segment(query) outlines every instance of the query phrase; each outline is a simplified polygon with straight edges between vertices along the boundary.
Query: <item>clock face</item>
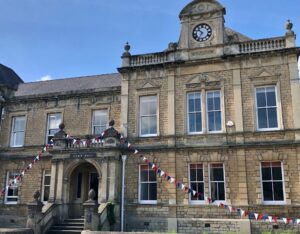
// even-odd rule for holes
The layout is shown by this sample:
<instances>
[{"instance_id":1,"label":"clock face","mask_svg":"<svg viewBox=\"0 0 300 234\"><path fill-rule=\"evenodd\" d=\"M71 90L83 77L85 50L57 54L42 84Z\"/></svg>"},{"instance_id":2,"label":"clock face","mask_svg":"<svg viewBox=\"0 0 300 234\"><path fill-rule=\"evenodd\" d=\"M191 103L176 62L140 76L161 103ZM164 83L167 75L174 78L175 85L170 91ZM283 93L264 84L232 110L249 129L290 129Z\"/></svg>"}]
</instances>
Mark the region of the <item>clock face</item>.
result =
<instances>
[{"instance_id":1,"label":"clock face","mask_svg":"<svg viewBox=\"0 0 300 234\"><path fill-rule=\"evenodd\" d=\"M210 26L206 24L202 23L204 24L200 24L195 27L193 31L193 38L197 41L201 42L206 41L210 38L212 34L212 30Z\"/></svg>"}]
</instances>

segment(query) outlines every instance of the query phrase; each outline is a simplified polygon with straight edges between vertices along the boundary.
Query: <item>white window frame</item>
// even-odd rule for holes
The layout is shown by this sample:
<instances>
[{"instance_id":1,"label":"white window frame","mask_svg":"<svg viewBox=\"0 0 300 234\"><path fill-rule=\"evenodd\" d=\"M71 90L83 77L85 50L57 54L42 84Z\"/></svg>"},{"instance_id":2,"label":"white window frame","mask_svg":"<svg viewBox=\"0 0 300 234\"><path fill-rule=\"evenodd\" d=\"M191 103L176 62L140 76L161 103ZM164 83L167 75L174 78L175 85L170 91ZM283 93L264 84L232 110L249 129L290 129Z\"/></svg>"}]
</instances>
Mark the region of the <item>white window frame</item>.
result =
<instances>
[{"instance_id":1,"label":"white window frame","mask_svg":"<svg viewBox=\"0 0 300 234\"><path fill-rule=\"evenodd\" d=\"M257 131L273 131L280 130L280 126L279 105L277 86L278 85L269 85L267 86L256 86L255 89L255 104L256 122L256 127ZM275 90L276 107L277 121L277 128L259 128L258 110L257 93L257 89L261 89L262 88L274 88ZM269 108L274 108L274 106L269 106L271 107L266 106L267 110Z\"/></svg>"},{"instance_id":2,"label":"white window frame","mask_svg":"<svg viewBox=\"0 0 300 234\"><path fill-rule=\"evenodd\" d=\"M140 204L157 204L157 199L155 200L142 200L141 197L141 184L143 183L147 183L147 184L151 183L155 183L157 186L157 187L158 189L158 185L157 180L157 175L156 177L156 181L154 182L148 182L150 181L145 182L141 182L141 167L143 166L147 166L149 168L151 167L147 164L140 164L139 167L139 182L138 180L139 186L139 192L138 199ZM157 191L159 190L157 189Z\"/></svg>"},{"instance_id":3,"label":"white window frame","mask_svg":"<svg viewBox=\"0 0 300 234\"><path fill-rule=\"evenodd\" d=\"M99 127L101 128L103 127L105 131L108 127L108 123L109 115L108 109L99 109L97 110L93 110L92 115L92 134L95 134L95 127ZM102 125L95 125L95 114L96 112L100 112L102 116L103 115L104 116L105 114L106 118L106 123ZM103 131L100 133L101 134Z\"/></svg>"},{"instance_id":4,"label":"white window frame","mask_svg":"<svg viewBox=\"0 0 300 234\"><path fill-rule=\"evenodd\" d=\"M263 161L261 162L260 163L260 175L261 187L262 199L262 203L265 205L285 205L286 203L285 183L284 175L283 164L283 163L279 161ZM282 181L283 190L283 194L284 200L280 201L265 201L264 199L264 195L263 182L264 182L262 178L262 163L273 163L275 162L280 162L281 164ZM281 182L279 181L275 180L266 181L269 182Z\"/></svg>"},{"instance_id":5,"label":"white window frame","mask_svg":"<svg viewBox=\"0 0 300 234\"><path fill-rule=\"evenodd\" d=\"M19 200L19 195L17 196L8 196L9 182L9 178L10 174L14 174L15 177L20 174L20 173L13 171L7 171L6 175L6 179L5 196L5 204L10 205L14 205L18 204ZM17 198L17 201L8 201L8 198ZM11 187L17 188L18 190L18 195L19 193L19 186L17 185L12 185Z\"/></svg>"},{"instance_id":6,"label":"white window frame","mask_svg":"<svg viewBox=\"0 0 300 234\"><path fill-rule=\"evenodd\" d=\"M211 187L211 182L224 182L224 200L216 200L213 202L225 202L226 200L226 180L225 167L224 163L216 162L213 163L209 163L208 167L208 171L209 187L209 193L211 198L212 198ZM211 181L210 173L212 172L210 172L211 166L213 164L221 164L223 165L223 169L224 181Z\"/></svg>"},{"instance_id":7,"label":"white window frame","mask_svg":"<svg viewBox=\"0 0 300 234\"><path fill-rule=\"evenodd\" d=\"M144 96L139 96L139 133L140 137L154 137L158 136L159 121L158 120L158 95L142 95ZM142 103L141 99L145 97L155 97L156 101L156 114L154 115L146 115L142 116L141 113L141 103ZM142 118L145 117L152 117L155 116L156 118L156 133L154 134L142 134Z\"/></svg>"},{"instance_id":8,"label":"white window frame","mask_svg":"<svg viewBox=\"0 0 300 234\"><path fill-rule=\"evenodd\" d=\"M211 91L206 91L205 95L206 101L205 99L206 103L206 122L207 132L210 133L223 133L223 119L222 96L222 91L220 90L209 90ZM215 111L220 111L221 113L221 130L213 131L209 131L209 117L208 113L211 112L217 112ZM214 92L219 92L220 94L220 110L218 110L208 111L208 94L211 93L216 93Z\"/></svg>"},{"instance_id":9,"label":"white window frame","mask_svg":"<svg viewBox=\"0 0 300 234\"><path fill-rule=\"evenodd\" d=\"M48 138L52 136L53 136L55 135L51 135L49 134L50 126L50 116L56 115L60 115L61 117L61 124L63 121L63 116L61 112L57 112L53 113L48 113L47 116L47 125L46 132L46 136L45 141L47 145L48 143Z\"/></svg>"},{"instance_id":10,"label":"white window frame","mask_svg":"<svg viewBox=\"0 0 300 234\"><path fill-rule=\"evenodd\" d=\"M11 133L11 137L10 146L13 147L22 147L24 146L25 138L26 122L26 116L24 115L20 116L16 116L12 117L12 122ZM19 118L24 118L24 130L22 131L14 131L16 119L18 119ZM16 133L22 133L23 131L23 143L20 145L16 145L15 143L15 139Z\"/></svg>"},{"instance_id":11,"label":"white window frame","mask_svg":"<svg viewBox=\"0 0 300 234\"><path fill-rule=\"evenodd\" d=\"M194 91L192 92L188 92L186 96L187 98L186 104L187 106L187 131L189 135L193 135L202 134L203 132L203 113L202 96L202 92L200 91ZM200 113L201 115L201 131L197 132L191 132L190 129L190 119L189 117L191 113L193 114ZM195 111L193 112L189 111L189 95L199 93L200 95L200 104L201 106L200 111Z\"/></svg>"},{"instance_id":12,"label":"white window frame","mask_svg":"<svg viewBox=\"0 0 300 234\"><path fill-rule=\"evenodd\" d=\"M190 163L188 166L188 171L189 185L190 189L192 187L191 184L192 182L197 183L203 183L203 200L192 200L192 196L193 195L189 194L189 203L192 204L198 205L198 204L202 205L207 203L206 202L204 196L205 198L205 188L204 171L204 164L202 163ZM190 168L191 170L190 166L192 165L202 165L203 181L191 181L191 177Z\"/></svg>"},{"instance_id":13,"label":"white window frame","mask_svg":"<svg viewBox=\"0 0 300 234\"><path fill-rule=\"evenodd\" d=\"M42 187L41 201L45 204L49 203L47 202L49 201L44 201L45 186L49 187L50 188L51 186L51 170L43 170L43 174ZM49 185L45 185L45 178L46 176L50 177L50 183ZM48 173L45 172L49 171L48 172ZM50 193L50 189L49 190Z\"/></svg>"}]
</instances>

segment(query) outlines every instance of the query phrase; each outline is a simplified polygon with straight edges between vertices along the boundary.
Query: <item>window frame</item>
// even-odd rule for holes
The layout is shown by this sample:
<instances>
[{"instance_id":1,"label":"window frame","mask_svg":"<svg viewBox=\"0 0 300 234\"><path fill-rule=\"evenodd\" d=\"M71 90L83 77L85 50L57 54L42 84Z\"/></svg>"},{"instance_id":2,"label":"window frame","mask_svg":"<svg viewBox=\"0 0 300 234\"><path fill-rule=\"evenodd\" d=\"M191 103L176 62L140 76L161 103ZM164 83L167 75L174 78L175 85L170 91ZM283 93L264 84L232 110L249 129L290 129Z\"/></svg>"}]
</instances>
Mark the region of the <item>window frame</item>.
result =
<instances>
[{"instance_id":1,"label":"window frame","mask_svg":"<svg viewBox=\"0 0 300 234\"><path fill-rule=\"evenodd\" d=\"M47 204L48 202L49 201L44 201L45 186L49 187L49 195L50 197L51 181L51 170L47 170L45 169L43 170L42 185L41 201L42 202L44 203L42 204ZM50 181L49 185L45 185L45 178L46 176L50 177ZM46 171L48 172L46 175Z\"/></svg>"},{"instance_id":2,"label":"window frame","mask_svg":"<svg viewBox=\"0 0 300 234\"><path fill-rule=\"evenodd\" d=\"M195 135L202 134L204 133L203 128L203 113L202 96L202 92L200 91L191 91L186 93L186 104L187 122L187 131L188 135ZM200 113L201 115L201 131L197 132L191 132L190 129L190 113ZM189 96L190 94L194 94L199 93L200 95L200 102L201 108L200 106L200 111L196 112L198 111L190 112L189 109Z\"/></svg>"},{"instance_id":3,"label":"window frame","mask_svg":"<svg viewBox=\"0 0 300 234\"><path fill-rule=\"evenodd\" d=\"M157 137L159 134L159 114L158 116L159 108L159 99L157 94L152 94L154 95L142 95L138 97L139 101L138 111L139 125L139 137ZM142 103L141 99L145 97L155 97L156 101L156 114L154 115L146 115L142 116L141 113L141 103ZM142 117L151 117L154 116L156 117L156 133L154 134L142 134Z\"/></svg>"},{"instance_id":4,"label":"window frame","mask_svg":"<svg viewBox=\"0 0 300 234\"><path fill-rule=\"evenodd\" d=\"M211 171L210 173L211 165L214 164L222 164L223 166L224 184L224 200L216 200L213 202L226 202L227 195L226 194L226 179L225 168L225 164L222 162L212 162L214 163L209 163L208 166L208 172L209 188L209 194L212 199L211 184L211 175L210 177ZM221 181L212 181L215 182L223 182Z\"/></svg>"},{"instance_id":5,"label":"window frame","mask_svg":"<svg viewBox=\"0 0 300 234\"><path fill-rule=\"evenodd\" d=\"M9 178L11 173L15 175L14 176L18 175L21 173L14 171L7 171L6 174L6 180L5 195L4 204L7 205L17 205L19 202L19 186L14 185L10 187L14 187L18 189L18 196L8 196L9 182ZM15 198L18 200L16 201L8 201L7 202L8 198Z\"/></svg>"},{"instance_id":6,"label":"window frame","mask_svg":"<svg viewBox=\"0 0 300 234\"><path fill-rule=\"evenodd\" d=\"M280 121L280 117L279 113L280 107L279 103L278 94L277 85L265 85L261 86L255 86L254 94L255 98L255 105L256 123L256 130L261 132L270 131L276 131L281 129ZM277 128L259 128L258 110L259 108L258 109L257 93L257 89L261 89L262 88L274 88L275 92L276 107L277 123ZM267 109L272 107L270 107L266 106Z\"/></svg>"},{"instance_id":7,"label":"window frame","mask_svg":"<svg viewBox=\"0 0 300 234\"><path fill-rule=\"evenodd\" d=\"M141 178L141 170L142 166L147 166L149 168L151 167L147 164L140 164L139 167L139 174L138 189L139 189L138 194L138 200L139 204L150 204L154 205L158 203L157 199L158 197L156 193L156 200L142 200L141 197L141 183L142 185ZM157 175L155 174L156 181L154 182L149 182L149 179L147 182L143 182L143 183L147 183L147 184L151 183L155 183L157 187L156 191L157 189L158 191L158 186Z\"/></svg>"},{"instance_id":8,"label":"window frame","mask_svg":"<svg viewBox=\"0 0 300 234\"><path fill-rule=\"evenodd\" d=\"M11 130L10 147L16 148L21 147L23 147L25 144L25 140L26 126L26 122L27 120L26 115L21 115L17 116L13 116L12 119ZM14 131L15 123L17 118L24 118L24 130L22 131ZM23 142L21 145L17 145L13 144L15 143L15 134L17 133L21 133L19 132L23 132Z\"/></svg>"},{"instance_id":9,"label":"window frame","mask_svg":"<svg viewBox=\"0 0 300 234\"><path fill-rule=\"evenodd\" d=\"M206 110L206 123L207 133L211 134L218 133L222 133L224 132L224 128L223 124L224 120L223 114L224 108L222 107L223 105L222 101L223 97L222 91L221 89L217 89L215 90L207 90L205 93ZM215 111L220 111L221 123L221 130L214 131L210 131L209 128L209 118L208 113L211 112L217 112ZM208 93L213 93L215 92L219 92L220 94L220 110L218 110L208 111Z\"/></svg>"},{"instance_id":10,"label":"window frame","mask_svg":"<svg viewBox=\"0 0 300 234\"><path fill-rule=\"evenodd\" d=\"M201 182L202 184L203 182L203 200L192 200L192 196L193 195L189 194L189 203L193 205L202 205L206 204L205 197L204 199L205 195L205 186L204 169L204 164L202 163L190 163L188 166L188 175L189 183L189 187L192 188L191 184L192 182L197 183ZM191 165L202 165L202 171L203 181L191 181L191 175L190 171L191 169Z\"/></svg>"},{"instance_id":11,"label":"window frame","mask_svg":"<svg viewBox=\"0 0 300 234\"><path fill-rule=\"evenodd\" d=\"M51 113L48 113L47 115L47 119L46 134L45 141L47 145L49 143L48 138L52 136L53 135L49 135L50 125L50 116L53 115L58 115L58 113L61 117L61 123L63 123L63 116L62 112L55 112Z\"/></svg>"},{"instance_id":12,"label":"window frame","mask_svg":"<svg viewBox=\"0 0 300 234\"><path fill-rule=\"evenodd\" d=\"M286 199L285 184L285 180L283 166L283 162L281 161L261 161L260 164L260 181L261 185L262 203L265 205L286 205ZM281 201L265 201L264 199L264 195L263 182L264 182L262 178L262 163L274 163L276 162L280 162L281 166L282 180L283 194L283 198L285 198ZM272 187L273 185L274 179L267 182L272 182ZM272 195L274 196L273 192L275 191L272 191ZM280 182L276 180L275 180L275 182Z\"/></svg>"},{"instance_id":13,"label":"window frame","mask_svg":"<svg viewBox=\"0 0 300 234\"><path fill-rule=\"evenodd\" d=\"M105 126L104 131L108 128L109 120L109 110L107 109L94 109L96 110L92 110L92 134L95 135L96 135L95 133L95 129L93 128L98 127L102 128L105 125L97 125L93 124L95 123L95 112L106 112L106 122ZM101 134L103 131L100 133Z\"/></svg>"}]
</instances>

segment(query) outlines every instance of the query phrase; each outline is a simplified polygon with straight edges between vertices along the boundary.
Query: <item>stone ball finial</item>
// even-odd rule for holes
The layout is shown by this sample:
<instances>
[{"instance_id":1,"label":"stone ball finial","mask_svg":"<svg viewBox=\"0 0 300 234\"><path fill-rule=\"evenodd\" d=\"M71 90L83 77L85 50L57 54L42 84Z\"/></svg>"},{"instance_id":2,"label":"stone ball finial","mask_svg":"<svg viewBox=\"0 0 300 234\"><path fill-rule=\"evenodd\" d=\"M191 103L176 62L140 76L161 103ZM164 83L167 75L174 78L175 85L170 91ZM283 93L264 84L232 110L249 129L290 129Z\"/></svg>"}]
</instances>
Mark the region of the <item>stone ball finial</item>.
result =
<instances>
[{"instance_id":1,"label":"stone ball finial","mask_svg":"<svg viewBox=\"0 0 300 234\"><path fill-rule=\"evenodd\" d=\"M65 124L63 123L62 122L59 126L59 129L62 130L65 128Z\"/></svg>"},{"instance_id":2,"label":"stone ball finial","mask_svg":"<svg viewBox=\"0 0 300 234\"><path fill-rule=\"evenodd\" d=\"M35 192L33 195L34 200L35 198L35 201L38 201L40 197L40 195L41 195L39 191L38 190L36 191Z\"/></svg>"},{"instance_id":3,"label":"stone ball finial","mask_svg":"<svg viewBox=\"0 0 300 234\"><path fill-rule=\"evenodd\" d=\"M91 189L88 194L89 199L91 200L95 200L96 194L94 190L95 189Z\"/></svg>"},{"instance_id":4,"label":"stone ball finial","mask_svg":"<svg viewBox=\"0 0 300 234\"><path fill-rule=\"evenodd\" d=\"M109 123L109 126L112 127L115 125L115 121L113 120L112 119Z\"/></svg>"},{"instance_id":5,"label":"stone ball finial","mask_svg":"<svg viewBox=\"0 0 300 234\"><path fill-rule=\"evenodd\" d=\"M293 27L293 23L289 20L287 20L286 27L287 30L290 31L291 31Z\"/></svg>"},{"instance_id":6,"label":"stone ball finial","mask_svg":"<svg viewBox=\"0 0 300 234\"><path fill-rule=\"evenodd\" d=\"M125 52L123 53L123 56L127 57L125 56L131 56L130 52L129 52L131 47L127 41L124 47Z\"/></svg>"}]
</instances>

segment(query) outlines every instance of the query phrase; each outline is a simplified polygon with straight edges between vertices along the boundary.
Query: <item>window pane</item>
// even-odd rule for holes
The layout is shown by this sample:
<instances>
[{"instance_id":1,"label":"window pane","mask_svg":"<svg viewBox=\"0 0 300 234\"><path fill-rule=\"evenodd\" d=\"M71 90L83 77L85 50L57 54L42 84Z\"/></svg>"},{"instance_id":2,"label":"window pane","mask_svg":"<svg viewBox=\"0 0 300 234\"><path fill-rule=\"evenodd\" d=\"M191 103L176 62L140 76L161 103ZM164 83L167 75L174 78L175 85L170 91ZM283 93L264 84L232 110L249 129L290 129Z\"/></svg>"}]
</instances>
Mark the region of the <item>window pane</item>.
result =
<instances>
[{"instance_id":1,"label":"window pane","mask_svg":"<svg viewBox=\"0 0 300 234\"><path fill-rule=\"evenodd\" d=\"M276 98L275 89L273 88L275 90L271 91L270 91L266 93L267 97L267 105L270 106L277 106L276 102Z\"/></svg>"},{"instance_id":2,"label":"window pane","mask_svg":"<svg viewBox=\"0 0 300 234\"><path fill-rule=\"evenodd\" d=\"M224 183L218 183L218 200L225 200L225 190Z\"/></svg>"},{"instance_id":3,"label":"window pane","mask_svg":"<svg viewBox=\"0 0 300 234\"><path fill-rule=\"evenodd\" d=\"M97 110L99 111L94 111L94 115L93 122L94 125L107 125L107 111L105 110Z\"/></svg>"},{"instance_id":4,"label":"window pane","mask_svg":"<svg viewBox=\"0 0 300 234\"><path fill-rule=\"evenodd\" d=\"M259 92L257 92L257 107L266 107L266 102L265 95L264 91L263 93Z\"/></svg>"},{"instance_id":5,"label":"window pane","mask_svg":"<svg viewBox=\"0 0 300 234\"><path fill-rule=\"evenodd\" d=\"M190 180L192 181L196 181L196 169L190 169Z\"/></svg>"},{"instance_id":6,"label":"window pane","mask_svg":"<svg viewBox=\"0 0 300 234\"><path fill-rule=\"evenodd\" d=\"M196 121L195 125L196 123L196 127L195 131L197 132L201 132L202 130L202 120L201 113L196 113Z\"/></svg>"},{"instance_id":7,"label":"window pane","mask_svg":"<svg viewBox=\"0 0 300 234\"><path fill-rule=\"evenodd\" d=\"M50 185L51 177L49 176L45 176L44 185Z\"/></svg>"},{"instance_id":8,"label":"window pane","mask_svg":"<svg viewBox=\"0 0 300 234\"><path fill-rule=\"evenodd\" d=\"M25 117L15 117L14 126L14 131L24 131L25 127Z\"/></svg>"},{"instance_id":9,"label":"window pane","mask_svg":"<svg viewBox=\"0 0 300 234\"><path fill-rule=\"evenodd\" d=\"M258 120L259 128L268 128L267 119L267 112L265 108L261 109L258 109Z\"/></svg>"},{"instance_id":10,"label":"window pane","mask_svg":"<svg viewBox=\"0 0 300 234\"><path fill-rule=\"evenodd\" d=\"M156 110L157 106L156 105L156 101L151 101L153 102L149 102L149 104L148 109L149 107L148 114L151 115L156 115Z\"/></svg>"},{"instance_id":11,"label":"window pane","mask_svg":"<svg viewBox=\"0 0 300 234\"><path fill-rule=\"evenodd\" d=\"M196 115L195 113L190 113L189 116L189 132L195 132L196 130L195 122L197 121L195 121Z\"/></svg>"},{"instance_id":12,"label":"window pane","mask_svg":"<svg viewBox=\"0 0 300 234\"><path fill-rule=\"evenodd\" d=\"M212 182L211 185L211 196L213 200L219 200L218 197L218 186L216 182Z\"/></svg>"},{"instance_id":13,"label":"window pane","mask_svg":"<svg viewBox=\"0 0 300 234\"><path fill-rule=\"evenodd\" d=\"M264 201L273 201L272 188L272 182L263 182L263 189Z\"/></svg>"},{"instance_id":14,"label":"window pane","mask_svg":"<svg viewBox=\"0 0 300 234\"><path fill-rule=\"evenodd\" d=\"M269 124L269 128L276 128L278 127L277 116L277 108L268 108L268 116Z\"/></svg>"},{"instance_id":15,"label":"window pane","mask_svg":"<svg viewBox=\"0 0 300 234\"><path fill-rule=\"evenodd\" d=\"M214 114L214 112L209 112L208 115L208 130L210 131L214 131L215 129Z\"/></svg>"},{"instance_id":16,"label":"window pane","mask_svg":"<svg viewBox=\"0 0 300 234\"><path fill-rule=\"evenodd\" d=\"M151 169L149 169L149 181L156 181L156 174L155 170Z\"/></svg>"},{"instance_id":17,"label":"window pane","mask_svg":"<svg viewBox=\"0 0 300 234\"><path fill-rule=\"evenodd\" d=\"M271 180L272 179L271 176L271 168L269 167L262 167L262 179L265 180Z\"/></svg>"},{"instance_id":18,"label":"window pane","mask_svg":"<svg viewBox=\"0 0 300 234\"><path fill-rule=\"evenodd\" d=\"M149 200L157 200L157 185L156 183L153 183L149 184Z\"/></svg>"},{"instance_id":19,"label":"window pane","mask_svg":"<svg viewBox=\"0 0 300 234\"><path fill-rule=\"evenodd\" d=\"M221 123L221 112L219 111L217 112L215 112L215 129L213 130L217 131L221 131L222 130Z\"/></svg>"},{"instance_id":20,"label":"window pane","mask_svg":"<svg viewBox=\"0 0 300 234\"><path fill-rule=\"evenodd\" d=\"M45 187L44 188L44 194L43 201L48 201L49 200L50 188L49 186Z\"/></svg>"},{"instance_id":21,"label":"window pane","mask_svg":"<svg viewBox=\"0 0 300 234\"><path fill-rule=\"evenodd\" d=\"M189 98L188 101L188 112L194 112L195 110L194 106L195 108L194 101L194 95L193 94L189 94L188 97Z\"/></svg>"},{"instance_id":22,"label":"window pane","mask_svg":"<svg viewBox=\"0 0 300 234\"><path fill-rule=\"evenodd\" d=\"M214 110L213 99L213 98L209 96L212 96L212 93L207 93L207 110L210 111Z\"/></svg>"},{"instance_id":23,"label":"window pane","mask_svg":"<svg viewBox=\"0 0 300 234\"><path fill-rule=\"evenodd\" d=\"M284 200L283 189L283 183L281 182L275 182L273 183L274 189L274 200L277 201L282 201Z\"/></svg>"},{"instance_id":24,"label":"window pane","mask_svg":"<svg viewBox=\"0 0 300 234\"><path fill-rule=\"evenodd\" d=\"M211 178L211 181L223 181L224 179L224 177L223 168L212 168L211 171L210 176L211 176L210 180Z\"/></svg>"},{"instance_id":25,"label":"window pane","mask_svg":"<svg viewBox=\"0 0 300 234\"><path fill-rule=\"evenodd\" d=\"M203 181L203 169L202 168L198 168L197 171L197 181Z\"/></svg>"},{"instance_id":26,"label":"window pane","mask_svg":"<svg viewBox=\"0 0 300 234\"><path fill-rule=\"evenodd\" d=\"M273 180L282 180L282 172L281 167L272 167L272 170Z\"/></svg>"},{"instance_id":27,"label":"window pane","mask_svg":"<svg viewBox=\"0 0 300 234\"><path fill-rule=\"evenodd\" d=\"M149 117L149 133L152 134L156 134L157 132L157 125L156 116L154 117Z\"/></svg>"},{"instance_id":28,"label":"window pane","mask_svg":"<svg viewBox=\"0 0 300 234\"><path fill-rule=\"evenodd\" d=\"M147 182L148 180L148 170L141 170L141 181L143 182Z\"/></svg>"},{"instance_id":29,"label":"window pane","mask_svg":"<svg viewBox=\"0 0 300 234\"><path fill-rule=\"evenodd\" d=\"M140 196L141 200L148 200L148 191L149 193L148 188L148 183L143 183L139 186L141 186L141 198Z\"/></svg>"},{"instance_id":30,"label":"window pane","mask_svg":"<svg viewBox=\"0 0 300 234\"><path fill-rule=\"evenodd\" d=\"M217 110L221 110L220 97L219 91L218 93L217 91L215 94L214 103L214 109Z\"/></svg>"},{"instance_id":31,"label":"window pane","mask_svg":"<svg viewBox=\"0 0 300 234\"><path fill-rule=\"evenodd\" d=\"M195 111L196 111L200 112L201 110L201 98L200 93L195 93Z\"/></svg>"},{"instance_id":32,"label":"window pane","mask_svg":"<svg viewBox=\"0 0 300 234\"><path fill-rule=\"evenodd\" d=\"M19 146L24 144L24 132L19 132L15 133L15 138L14 142L15 141L13 145L17 145Z\"/></svg>"}]
</instances>

